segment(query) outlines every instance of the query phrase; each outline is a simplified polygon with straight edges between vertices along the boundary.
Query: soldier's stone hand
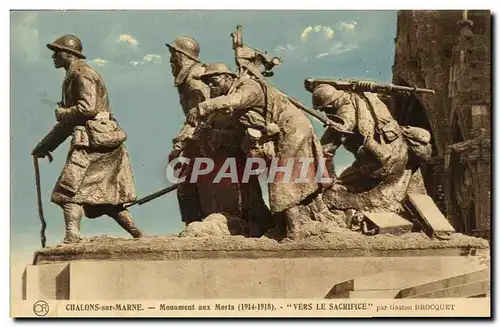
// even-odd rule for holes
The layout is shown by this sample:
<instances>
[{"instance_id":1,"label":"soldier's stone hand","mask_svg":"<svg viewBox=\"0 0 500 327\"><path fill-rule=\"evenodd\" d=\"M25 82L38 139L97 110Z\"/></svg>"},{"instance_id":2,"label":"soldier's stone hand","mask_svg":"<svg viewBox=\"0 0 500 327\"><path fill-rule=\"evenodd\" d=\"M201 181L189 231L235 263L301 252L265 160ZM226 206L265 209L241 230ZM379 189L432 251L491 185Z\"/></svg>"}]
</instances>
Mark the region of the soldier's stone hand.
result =
<instances>
[{"instance_id":1,"label":"soldier's stone hand","mask_svg":"<svg viewBox=\"0 0 500 327\"><path fill-rule=\"evenodd\" d=\"M173 149L168 156L168 159L169 163L173 160L177 158L180 154L182 151L178 149Z\"/></svg>"},{"instance_id":2,"label":"soldier's stone hand","mask_svg":"<svg viewBox=\"0 0 500 327\"><path fill-rule=\"evenodd\" d=\"M65 113L66 109L60 107L55 110L55 116L57 121L59 122L63 120L63 117Z\"/></svg>"},{"instance_id":3,"label":"soldier's stone hand","mask_svg":"<svg viewBox=\"0 0 500 327\"><path fill-rule=\"evenodd\" d=\"M187 123L192 126L195 127L196 127L199 119L199 114L197 108L194 108L190 110L187 116Z\"/></svg>"},{"instance_id":4,"label":"soldier's stone hand","mask_svg":"<svg viewBox=\"0 0 500 327\"><path fill-rule=\"evenodd\" d=\"M38 143L35 147L31 153L31 155L35 156L39 158L43 158L47 156L49 152L44 149L44 145L42 143Z\"/></svg>"}]
</instances>

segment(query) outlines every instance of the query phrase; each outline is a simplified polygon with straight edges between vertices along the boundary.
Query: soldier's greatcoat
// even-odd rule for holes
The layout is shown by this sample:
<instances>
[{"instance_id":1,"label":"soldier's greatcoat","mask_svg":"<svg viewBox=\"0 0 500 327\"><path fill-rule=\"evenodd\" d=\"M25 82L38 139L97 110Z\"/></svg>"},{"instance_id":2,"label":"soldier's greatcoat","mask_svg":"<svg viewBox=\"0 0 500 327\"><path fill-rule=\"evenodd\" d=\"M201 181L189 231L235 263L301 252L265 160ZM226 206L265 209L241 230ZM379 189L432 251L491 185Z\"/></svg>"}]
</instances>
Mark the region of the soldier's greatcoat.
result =
<instances>
[{"instance_id":1,"label":"soldier's greatcoat","mask_svg":"<svg viewBox=\"0 0 500 327\"><path fill-rule=\"evenodd\" d=\"M189 183L190 174L185 181L179 185L178 193L181 203L189 204L189 209L180 208L183 221L201 220L214 213L231 214L258 225L262 233L271 227L270 213L263 200L260 185L256 176L250 176L248 183L241 183L241 174L236 182L224 177L219 183L214 183L214 179L227 158L234 159L240 173L245 163L244 156L239 147L242 137L232 122L233 118L229 115L222 113L214 116L210 123L202 129L197 129L186 123L174 140L174 148L179 148L183 150L183 156L190 158L192 165L196 157L211 158L215 164L214 170L207 175L200 176L195 183ZM196 64L181 71L175 81L179 91L181 105L185 113L209 98L210 89L200 79L201 74L205 72L205 66L201 64Z\"/></svg>"},{"instance_id":2,"label":"soldier's greatcoat","mask_svg":"<svg viewBox=\"0 0 500 327\"><path fill-rule=\"evenodd\" d=\"M366 92L362 94L350 92L338 91L339 95L333 103L334 109L326 114L333 120L343 122L345 129L355 134L344 137L334 129L327 129L321 140L325 157L333 157L339 146L343 144L346 149L355 155L355 160L353 164L342 172L331 189L325 191L323 198L326 204L331 208L342 209L398 211L400 208L399 203L406 195L406 190L413 172L408 167L409 156L407 143L401 128L394 119L386 106L375 94Z\"/></svg>"},{"instance_id":3,"label":"soldier's greatcoat","mask_svg":"<svg viewBox=\"0 0 500 327\"><path fill-rule=\"evenodd\" d=\"M279 126L279 132L274 140L275 156L278 160L278 166L284 167L289 159L296 159L291 170L292 181L296 180L300 175L301 164L298 159L305 158L312 160L306 178L301 182L286 182L282 180L284 174L278 174L276 179L269 184L270 208L273 213L282 212L298 204L307 197L319 190L321 186L316 179L318 164L322 157L321 146L319 141L315 134L311 123L307 116L299 109L294 106L287 98L272 87L251 77L245 76L237 80L232 87L232 91L227 95L208 100L199 105L200 112L205 115L220 111L232 112L233 116L238 119L240 126L265 130L268 125L272 123Z\"/></svg>"},{"instance_id":4,"label":"soldier's greatcoat","mask_svg":"<svg viewBox=\"0 0 500 327\"><path fill-rule=\"evenodd\" d=\"M51 199L56 204L70 203L83 204L88 209L95 205L119 205L136 200L136 190L128 153L125 148L124 144L114 147L75 146L76 130L85 129L87 121L95 118L98 113L111 112L107 90L105 85L100 75L82 60L75 60L71 64L66 74L62 87L62 107L66 109L60 120L44 138L41 142L44 150L53 151L69 137L73 135L72 141L65 166L54 188ZM86 210L86 215L89 216L90 210Z\"/></svg>"},{"instance_id":5,"label":"soldier's greatcoat","mask_svg":"<svg viewBox=\"0 0 500 327\"><path fill-rule=\"evenodd\" d=\"M178 90L181 108L186 116L189 110L205 100L209 98L210 91L207 85L200 80L200 76L204 73L206 68L204 64L198 63L193 63L192 65L183 67L175 79L175 85ZM201 221L205 215L204 214L200 204L201 194L198 189L198 183L189 183L189 175L187 181L179 184L177 191L177 195L181 216L181 220L187 223L194 221ZM173 147L174 149L183 151L183 156L189 158L194 158L198 155L196 151L193 151L196 147L190 139L194 131L193 127L185 123L177 135L173 138Z\"/></svg>"},{"instance_id":6,"label":"soldier's greatcoat","mask_svg":"<svg viewBox=\"0 0 500 327\"><path fill-rule=\"evenodd\" d=\"M197 106L200 103L208 99L210 95L210 88L200 80L200 76L204 73L206 69L204 64L198 63L194 63L194 64L183 69L179 73L176 77L174 85L177 87L179 95L181 108L186 116L190 109ZM183 149L186 145L189 136L193 134L194 128L188 124L184 124L179 133L173 138L173 149Z\"/></svg>"}]
</instances>

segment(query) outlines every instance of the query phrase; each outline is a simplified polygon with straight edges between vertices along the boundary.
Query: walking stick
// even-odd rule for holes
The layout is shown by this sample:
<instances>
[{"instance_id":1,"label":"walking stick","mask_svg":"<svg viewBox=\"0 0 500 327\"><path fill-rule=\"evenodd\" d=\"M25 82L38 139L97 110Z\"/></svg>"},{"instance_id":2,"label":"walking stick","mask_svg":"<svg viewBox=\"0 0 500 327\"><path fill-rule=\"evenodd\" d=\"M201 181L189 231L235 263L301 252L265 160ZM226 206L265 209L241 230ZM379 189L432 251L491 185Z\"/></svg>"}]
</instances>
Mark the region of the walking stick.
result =
<instances>
[{"instance_id":1,"label":"walking stick","mask_svg":"<svg viewBox=\"0 0 500 327\"><path fill-rule=\"evenodd\" d=\"M40 176L38 160L38 157L35 155L33 155L33 160L35 172L36 183L37 199L37 203L38 207L39 217L41 221L41 240L42 248L46 247L46 239L45 232L47 224L44 218L42 203L41 189ZM52 161L52 157L49 153L48 156L47 154L50 163Z\"/></svg>"}]
</instances>

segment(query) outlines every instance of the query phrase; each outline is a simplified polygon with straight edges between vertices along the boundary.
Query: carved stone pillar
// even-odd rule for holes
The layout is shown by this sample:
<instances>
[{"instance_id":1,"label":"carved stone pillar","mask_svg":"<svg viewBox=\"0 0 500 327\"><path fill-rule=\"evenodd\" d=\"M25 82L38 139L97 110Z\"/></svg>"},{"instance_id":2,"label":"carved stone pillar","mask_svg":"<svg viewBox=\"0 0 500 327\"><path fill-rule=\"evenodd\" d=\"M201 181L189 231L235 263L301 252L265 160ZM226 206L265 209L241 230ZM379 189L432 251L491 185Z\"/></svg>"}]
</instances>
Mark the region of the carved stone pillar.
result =
<instances>
[{"instance_id":1,"label":"carved stone pillar","mask_svg":"<svg viewBox=\"0 0 500 327\"><path fill-rule=\"evenodd\" d=\"M455 170L455 172L460 172L460 180L457 180L457 174L448 173L447 178L448 182L447 202L452 201L454 203L449 203L448 208L457 216L457 210L462 210L462 223L465 228L463 232L470 234L488 238L490 233L491 225L491 197L490 193L491 187L490 183L491 177L491 145L490 138L486 135L482 135L485 131L471 131L471 134L479 134L474 136L479 137L468 141L456 143L448 147L449 156L454 155L449 163L448 172Z\"/></svg>"}]
</instances>

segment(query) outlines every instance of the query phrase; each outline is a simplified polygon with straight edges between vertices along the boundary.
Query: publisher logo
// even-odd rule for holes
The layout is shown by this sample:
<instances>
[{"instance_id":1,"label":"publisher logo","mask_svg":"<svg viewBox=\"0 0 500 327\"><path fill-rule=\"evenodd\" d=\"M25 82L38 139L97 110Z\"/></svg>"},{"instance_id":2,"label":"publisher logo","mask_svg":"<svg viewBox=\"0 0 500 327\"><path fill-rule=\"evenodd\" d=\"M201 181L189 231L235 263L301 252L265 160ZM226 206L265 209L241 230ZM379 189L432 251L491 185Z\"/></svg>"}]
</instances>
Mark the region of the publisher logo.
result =
<instances>
[{"instance_id":1,"label":"publisher logo","mask_svg":"<svg viewBox=\"0 0 500 327\"><path fill-rule=\"evenodd\" d=\"M49 310L49 306L47 302L42 300L38 300L40 301L35 302L33 306L33 311L35 315L40 316L44 316L48 314Z\"/></svg>"}]
</instances>

